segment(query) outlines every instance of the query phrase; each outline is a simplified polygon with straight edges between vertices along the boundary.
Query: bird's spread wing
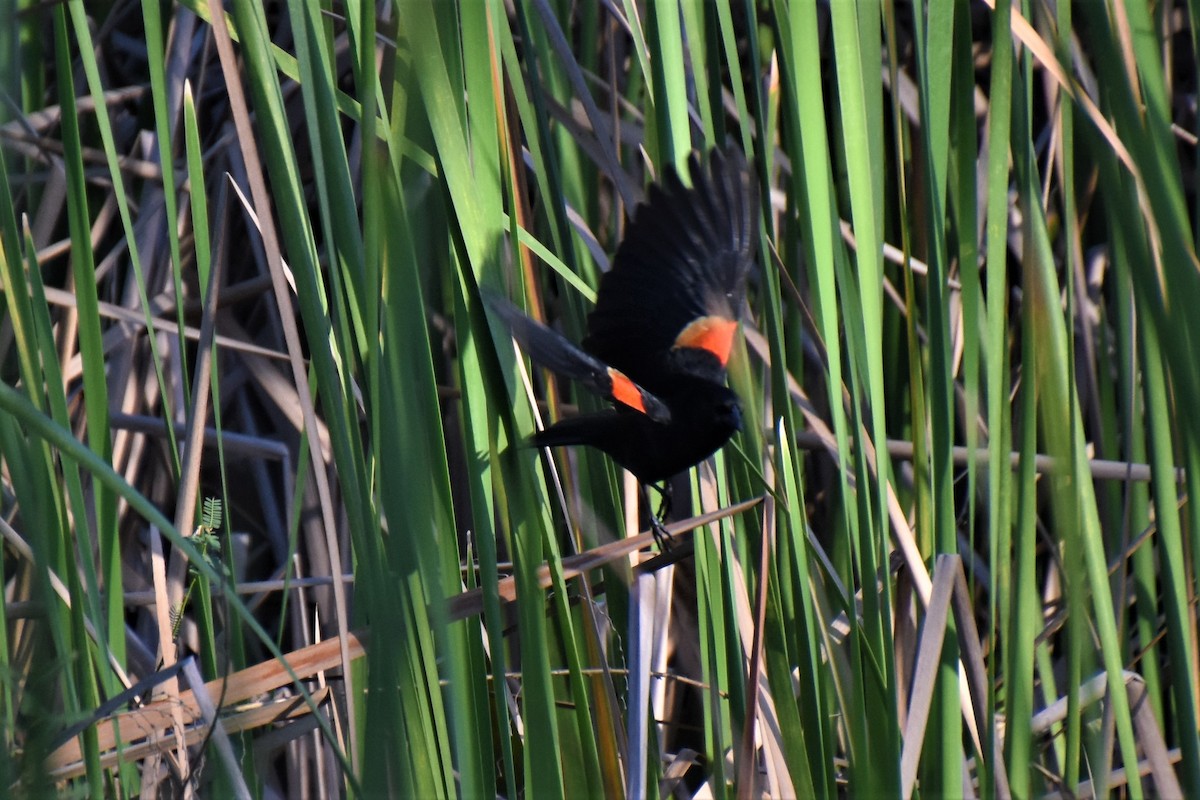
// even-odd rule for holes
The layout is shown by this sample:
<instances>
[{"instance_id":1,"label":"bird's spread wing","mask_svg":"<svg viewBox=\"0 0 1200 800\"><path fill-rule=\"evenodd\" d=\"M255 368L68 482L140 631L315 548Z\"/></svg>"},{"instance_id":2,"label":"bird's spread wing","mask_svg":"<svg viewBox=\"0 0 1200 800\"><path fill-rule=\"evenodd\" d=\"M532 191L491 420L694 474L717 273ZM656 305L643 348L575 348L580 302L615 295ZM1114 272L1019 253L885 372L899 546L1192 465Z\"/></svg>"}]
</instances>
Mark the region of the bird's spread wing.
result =
<instances>
[{"instance_id":1,"label":"bird's spread wing","mask_svg":"<svg viewBox=\"0 0 1200 800\"><path fill-rule=\"evenodd\" d=\"M722 381L745 296L746 279L752 264L759 209L753 178L741 152L732 147L724 151L713 150L705 166L695 153L689 160L690 187L671 169L666 170L662 182L649 188L647 201L639 206L615 255L612 269L601 279L596 307L589 318L584 350L653 389L670 369L699 373Z\"/></svg>"},{"instance_id":2,"label":"bird's spread wing","mask_svg":"<svg viewBox=\"0 0 1200 800\"><path fill-rule=\"evenodd\" d=\"M509 302L493 295L484 294L489 309L503 320L522 349L536 362L555 373L579 382L616 405L644 414L655 421L665 424L670 421L670 411L660 399L640 386L619 370L590 355L550 328L530 318Z\"/></svg>"}]
</instances>

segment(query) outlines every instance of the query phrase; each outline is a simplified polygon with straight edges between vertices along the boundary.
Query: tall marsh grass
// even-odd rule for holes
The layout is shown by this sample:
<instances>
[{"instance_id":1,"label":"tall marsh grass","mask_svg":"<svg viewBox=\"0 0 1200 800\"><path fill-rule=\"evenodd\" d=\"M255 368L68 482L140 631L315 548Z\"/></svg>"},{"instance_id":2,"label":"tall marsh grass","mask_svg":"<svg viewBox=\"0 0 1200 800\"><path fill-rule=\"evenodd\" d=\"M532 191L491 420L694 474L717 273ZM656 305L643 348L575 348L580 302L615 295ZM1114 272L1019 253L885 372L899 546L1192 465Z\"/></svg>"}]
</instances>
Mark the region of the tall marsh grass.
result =
<instances>
[{"instance_id":1,"label":"tall marsh grass","mask_svg":"<svg viewBox=\"0 0 1200 800\"><path fill-rule=\"evenodd\" d=\"M0 525L4 586L0 646L0 794L51 795L687 797L1200 796L1196 619L1200 518L1188 502L1200 487L1200 297L1196 7L1171 3L634 2L156 3L65 2L0 7L0 295ZM577 339L600 277L646 184L690 153L732 142L751 158L765 208L750 310L729 371L749 424L725 449L679 482L675 551L646 565L636 486L597 452L542 454L519 445L537 424L597 403L530 366L480 301L498 292Z\"/></svg>"}]
</instances>

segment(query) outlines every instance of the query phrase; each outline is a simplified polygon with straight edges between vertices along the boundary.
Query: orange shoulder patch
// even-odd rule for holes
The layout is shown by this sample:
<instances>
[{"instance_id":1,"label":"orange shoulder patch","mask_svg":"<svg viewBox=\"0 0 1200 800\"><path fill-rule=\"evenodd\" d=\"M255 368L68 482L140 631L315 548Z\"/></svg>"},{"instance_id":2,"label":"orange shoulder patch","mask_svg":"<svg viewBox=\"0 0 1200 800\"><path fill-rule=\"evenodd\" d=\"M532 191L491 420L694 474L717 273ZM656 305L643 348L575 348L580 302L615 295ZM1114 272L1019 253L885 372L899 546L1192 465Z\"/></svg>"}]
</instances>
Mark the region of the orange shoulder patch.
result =
<instances>
[{"instance_id":1,"label":"orange shoulder patch","mask_svg":"<svg viewBox=\"0 0 1200 800\"><path fill-rule=\"evenodd\" d=\"M614 400L644 414L648 413L643 400L641 392L637 385L621 372L609 366L607 372L611 382L611 393Z\"/></svg>"},{"instance_id":2,"label":"orange shoulder patch","mask_svg":"<svg viewBox=\"0 0 1200 800\"><path fill-rule=\"evenodd\" d=\"M717 357L722 366L726 365L730 356L734 337L738 322L719 316L706 316L697 319L686 326L677 337L674 344L675 348L689 347L706 350Z\"/></svg>"}]
</instances>

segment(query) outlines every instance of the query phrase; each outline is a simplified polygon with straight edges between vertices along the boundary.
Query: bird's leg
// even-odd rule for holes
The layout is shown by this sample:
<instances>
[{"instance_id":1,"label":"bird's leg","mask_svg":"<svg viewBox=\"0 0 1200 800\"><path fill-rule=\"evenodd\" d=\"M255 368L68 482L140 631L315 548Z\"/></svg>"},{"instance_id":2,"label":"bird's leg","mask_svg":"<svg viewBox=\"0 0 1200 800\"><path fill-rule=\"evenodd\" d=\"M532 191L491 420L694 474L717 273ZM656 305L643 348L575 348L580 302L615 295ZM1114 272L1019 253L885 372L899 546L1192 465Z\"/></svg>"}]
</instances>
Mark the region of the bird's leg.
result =
<instances>
[{"instance_id":1,"label":"bird's leg","mask_svg":"<svg viewBox=\"0 0 1200 800\"><path fill-rule=\"evenodd\" d=\"M671 515L673 502L672 485L670 481L664 481L661 487L654 484L655 489L660 494L660 504L655 515L663 522Z\"/></svg>"},{"instance_id":2,"label":"bird's leg","mask_svg":"<svg viewBox=\"0 0 1200 800\"><path fill-rule=\"evenodd\" d=\"M643 496L649 507L649 496L646 490L648 488L652 489L659 494L660 500L657 512L650 512L650 521L652 534L661 552L669 551L672 546L672 536L665 528L663 522L670 513L672 504L671 485L669 481L660 486L653 483L641 484Z\"/></svg>"}]
</instances>

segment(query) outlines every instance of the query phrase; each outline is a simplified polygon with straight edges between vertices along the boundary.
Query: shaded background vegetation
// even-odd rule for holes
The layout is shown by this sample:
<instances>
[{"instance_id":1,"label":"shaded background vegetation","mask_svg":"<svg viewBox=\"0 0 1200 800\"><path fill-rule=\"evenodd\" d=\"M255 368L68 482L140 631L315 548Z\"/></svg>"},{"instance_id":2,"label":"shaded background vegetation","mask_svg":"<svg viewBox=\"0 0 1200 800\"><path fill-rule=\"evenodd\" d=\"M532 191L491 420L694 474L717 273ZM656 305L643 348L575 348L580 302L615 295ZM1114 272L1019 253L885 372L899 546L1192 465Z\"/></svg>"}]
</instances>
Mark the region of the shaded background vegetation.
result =
<instances>
[{"instance_id":1,"label":"shaded background vegetation","mask_svg":"<svg viewBox=\"0 0 1200 800\"><path fill-rule=\"evenodd\" d=\"M5 592L0 629L0 785L18 794L282 796L814 796L1200 794L1196 609L1200 521L1188 501L1200 477L1200 263L1196 260L1197 10L1190 4L683 2L233 3L59 2L2 5L0 147L0 524ZM640 568L637 487L594 452L545 455L515 446L542 419L596 404L530 368L480 303L481 289L504 294L577 339L601 274L645 185L694 151L728 143L751 157L765 209L749 318L730 369L749 424L725 449L678 484L678 564Z\"/></svg>"}]
</instances>

